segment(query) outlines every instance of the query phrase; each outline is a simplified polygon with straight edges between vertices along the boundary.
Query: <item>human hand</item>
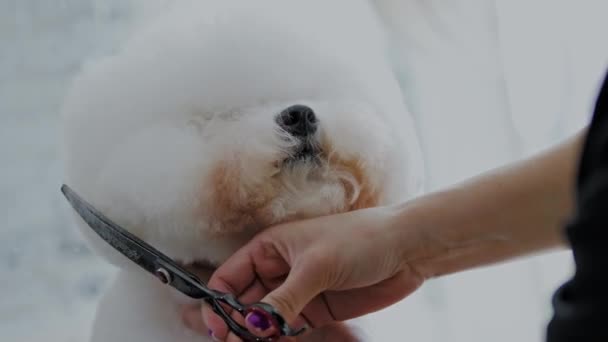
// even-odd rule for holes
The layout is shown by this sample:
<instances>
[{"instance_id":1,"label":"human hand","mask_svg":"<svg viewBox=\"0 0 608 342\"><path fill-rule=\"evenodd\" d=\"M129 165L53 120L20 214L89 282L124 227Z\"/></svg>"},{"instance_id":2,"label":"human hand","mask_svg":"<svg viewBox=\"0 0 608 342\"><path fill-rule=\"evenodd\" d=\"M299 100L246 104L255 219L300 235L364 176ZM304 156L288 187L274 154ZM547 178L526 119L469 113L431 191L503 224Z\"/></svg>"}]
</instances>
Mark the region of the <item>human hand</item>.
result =
<instances>
[{"instance_id":1,"label":"human hand","mask_svg":"<svg viewBox=\"0 0 608 342\"><path fill-rule=\"evenodd\" d=\"M380 207L285 224L273 227L261 233L218 268L209 281L209 287L222 291L235 294L242 303L263 302L273 305L291 325L299 326L305 323L314 328L326 326L334 322L358 317L384 308L400 300L418 288L425 279L405 261L403 250L420 248L417 240L404 238L403 230L397 229L401 219L393 208ZM206 331L205 325L218 340L241 341L229 331L223 321L205 305L201 313L199 308L186 309L183 316L190 328ZM242 323L258 336L269 336L277 332L266 322L260 321L258 316L250 315Z\"/></svg>"}]
</instances>

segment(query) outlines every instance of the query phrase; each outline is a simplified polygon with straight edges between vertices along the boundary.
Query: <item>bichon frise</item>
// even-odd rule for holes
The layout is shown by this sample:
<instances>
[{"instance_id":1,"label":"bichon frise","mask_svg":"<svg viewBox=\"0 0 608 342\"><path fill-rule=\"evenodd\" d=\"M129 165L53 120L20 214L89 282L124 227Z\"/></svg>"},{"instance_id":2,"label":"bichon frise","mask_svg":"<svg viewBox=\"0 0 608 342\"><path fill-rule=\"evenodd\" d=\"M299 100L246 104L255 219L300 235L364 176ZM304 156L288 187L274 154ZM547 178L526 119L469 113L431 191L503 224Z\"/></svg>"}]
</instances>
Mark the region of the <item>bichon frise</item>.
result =
<instances>
[{"instance_id":1,"label":"bichon frise","mask_svg":"<svg viewBox=\"0 0 608 342\"><path fill-rule=\"evenodd\" d=\"M420 164L417 138L386 53L385 34L373 4L363 0L203 0L177 2L129 39L119 53L87 66L75 81L64 106L66 146L66 183L111 219L184 265L215 267L260 230L277 223L386 204L405 199L415 193L420 183ZM94 250L121 269L101 301L91 336L94 342L185 342L205 340L183 328L177 306L190 300L156 280L106 245L79 217L75 220Z\"/></svg>"}]
</instances>

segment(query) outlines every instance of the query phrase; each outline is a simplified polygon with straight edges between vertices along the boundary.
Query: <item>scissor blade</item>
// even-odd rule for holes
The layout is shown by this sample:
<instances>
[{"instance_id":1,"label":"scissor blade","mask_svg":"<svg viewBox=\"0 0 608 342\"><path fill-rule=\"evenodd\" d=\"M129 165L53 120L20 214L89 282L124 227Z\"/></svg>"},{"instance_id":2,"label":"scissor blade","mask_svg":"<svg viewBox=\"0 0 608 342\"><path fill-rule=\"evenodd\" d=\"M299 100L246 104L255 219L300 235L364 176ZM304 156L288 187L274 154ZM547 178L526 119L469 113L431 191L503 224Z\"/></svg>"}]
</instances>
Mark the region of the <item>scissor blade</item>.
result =
<instances>
[{"instance_id":1,"label":"scissor blade","mask_svg":"<svg viewBox=\"0 0 608 342\"><path fill-rule=\"evenodd\" d=\"M62 185L61 191L74 209L85 222L105 241L119 252L151 274L158 276L159 269L163 270L164 281L186 295L194 298L206 300L228 325L231 330L247 340L259 342L267 342L274 341L274 338L263 338L255 336L249 332L230 317L221 306L220 301L228 305L242 314L246 314L245 307L232 297L226 294L210 289L194 275L183 268L165 255L112 221L83 199L67 185ZM261 308L272 315L281 324L281 331L283 335L294 336L300 334L304 329L294 331L289 328L282 317L271 307L266 304L258 303Z\"/></svg>"},{"instance_id":2,"label":"scissor blade","mask_svg":"<svg viewBox=\"0 0 608 342\"><path fill-rule=\"evenodd\" d=\"M62 185L61 190L68 201L83 220L106 242L126 257L137 264L145 270L153 275L158 276L157 270L162 267L170 275L170 285L187 295L196 298L205 298L210 296L210 290L206 288L198 278L184 269L164 254L118 225L97 210L82 198L67 185Z\"/></svg>"}]
</instances>

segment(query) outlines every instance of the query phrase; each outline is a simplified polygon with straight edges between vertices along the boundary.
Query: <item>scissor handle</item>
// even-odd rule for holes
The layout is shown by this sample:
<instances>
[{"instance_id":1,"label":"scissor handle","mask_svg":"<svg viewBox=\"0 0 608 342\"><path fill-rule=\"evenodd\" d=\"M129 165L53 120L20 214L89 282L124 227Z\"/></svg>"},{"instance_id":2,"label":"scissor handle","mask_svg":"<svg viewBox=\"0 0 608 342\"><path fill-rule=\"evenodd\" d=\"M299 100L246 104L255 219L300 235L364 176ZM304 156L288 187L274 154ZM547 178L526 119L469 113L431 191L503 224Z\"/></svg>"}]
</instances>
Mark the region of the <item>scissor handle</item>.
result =
<instances>
[{"instance_id":1,"label":"scissor handle","mask_svg":"<svg viewBox=\"0 0 608 342\"><path fill-rule=\"evenodd\" d=\"M248 329L237 322L227 313L220 303L225 301L212 298L207 298L206 301L212 308L215 313L219 315L228 326L230 330L238 336L246 341L261 342L272 342L280 336L261 337L256 336L249 331ZM239 310L235 309L245 317L245 314Z\"/></svg>"},{"instance_id":2,"label":"scissor handle","mask_svg":"<svg viewBox=\"0 0 608 342\"><path fill-rule=\"evenodd\" d=\"M244 305L233 295L208 288L197 276L177 266L170 261L164 260L157 260L159 270L165 271L167 274L157 274L158 278L163 282L176 288L191 297L205 300L212 308L214 312L220 316L228 326L231 331L247 341L264 342L273 342L281 336L295 336L299 335L306 330L306 327L296 330L292 329L274 307L266 303L257 303L248 305ZM277 329L277 336L265 337L259 337L252 334L248 329L237 322L226 311L221 304L221 302L237 312L244 318L249 314L254 312L265 317L271 325Z\"/></svg>"},{"instance_id":3,"label":"scissor handle","mask_svg":"<svg viewBox=\"0 0 608 342\"><path fill-rule=\"evenodd\" d=\"M216 302L221 302L229 306L239 313L244 318L251 313L256 313L263 316L271 325L277 329L277 334L274 336L263 338L251 334L248 329L238 323L229 315L225 311L221 305L212 305L214 312L222 317L229 326L233 332L237 333L241 337L246 337L239 334L244 331L246 335L252 336L254 341L273 341L281 336L297 336L303 333L308 328L305 326L296 330L292 329L276 309L272 306L266 303L260 302L248 305L242 305L232 294L222 294L210 300Z\"/></svg>"}]
</instances>

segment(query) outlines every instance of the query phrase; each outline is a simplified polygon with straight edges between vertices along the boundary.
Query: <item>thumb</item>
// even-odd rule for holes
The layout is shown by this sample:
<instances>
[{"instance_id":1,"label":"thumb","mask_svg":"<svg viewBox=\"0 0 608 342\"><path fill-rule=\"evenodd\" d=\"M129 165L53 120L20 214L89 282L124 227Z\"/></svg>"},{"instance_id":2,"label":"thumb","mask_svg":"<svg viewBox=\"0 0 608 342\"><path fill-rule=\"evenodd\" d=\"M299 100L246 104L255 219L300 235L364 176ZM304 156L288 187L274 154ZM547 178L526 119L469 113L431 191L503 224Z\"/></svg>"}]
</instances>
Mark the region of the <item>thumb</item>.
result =
<instances>
[{"instance_id":1,"label":"thumb","mask_svg":"<svg viewBox=\"0 0 608 342\"><path fill-rule=\"evenodd\" d=\"M314 263L307 263L308 266L293 268L282 285L266 295L261 301L262 302L273 306L288 324L294 324L301 313L308 304L317 296L326 289L323 284L322 280L312 269ZM266 317L262 317L254 312L247 316L246 323L249 329L257 333L270 334L275 333L270 331L271 324Z\"/></svg>"}]
</instances>

